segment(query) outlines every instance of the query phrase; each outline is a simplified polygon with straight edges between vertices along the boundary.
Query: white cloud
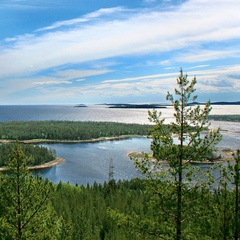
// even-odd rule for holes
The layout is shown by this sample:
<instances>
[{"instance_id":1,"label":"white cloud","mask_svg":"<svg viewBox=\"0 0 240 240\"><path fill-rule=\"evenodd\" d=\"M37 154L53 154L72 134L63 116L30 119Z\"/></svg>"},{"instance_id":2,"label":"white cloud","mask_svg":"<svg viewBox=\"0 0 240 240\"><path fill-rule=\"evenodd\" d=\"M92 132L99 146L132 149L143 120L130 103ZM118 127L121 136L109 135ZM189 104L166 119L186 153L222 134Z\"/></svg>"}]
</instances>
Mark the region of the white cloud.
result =
<instances>
[{"instance_id":1,"label":"white cloud","mask_svg":"<svg viewBox=\"0 0 240 240\"><path fill-rule=\"evenodd\" d=\"M103 83L111 83L115 82L113 83L122 82L127 82L138 81L151 79L160 78L165 78L171 76L176 76L176 73L169 73L165 74L159 74L143 76L134 77L130 78L118 79L104 80Z\"/></svg>"},{"instance_id":2,"label":"white cloud","mask_svg":"<svg viewBox=\"0 0 240 240\"><path fill-rule=\"evenodd\" d=\"M155 9L146 9L138 12L119 7L99 10L95 12L87 14L80 18L57 22L37 30L34 34L28 34L7 38L0 43L0 60L1 66L0 75L6 82L1 81L0 93L3 97L33 88L42 97L47 96L51 99L61 99L65 97L69 99L78 99L80 95L97 99L101 96L122 96L165 93L170 89L174 89L178 70L182 63L191 63L187 68L189 76L197 76L198 83L197 87L199 92L234 91L240 91L240 82L237 78L228 76L239 76L240 70L240 65L214 67L207 61L225 59L237 59L240 53L238 41L240 40L240 2L233 0L226 1L220 0L190 0L176 8L159 12ZM143 56L145 54L156 54L152 61L140 60L150 67L157 65L175 73L161 74L135 73L131 72L131 77L112 76L99 83L88 83L86 78L92 76L103 75L114 71L121 60L112 60L113 57ZM91 62L92 69L86 70L72 69L78 64ZM42 71L46 71L44 76L38 76ZM69 66L69 70L63 70L64 66ZM47 89L48 85L55 90ZM109 67L115 69L110 71Z\"/></svg>"},{"instance_id":3,"label":"white cloud","mask_svg":"<svg viewBox=\"0 0 240 240\"><path fill-rule=\"evenodd\" d=\"M196 62L194 63L200 62L204 62L204 61L224 59L228 57L234 58L235 57L239 57L240 52L237 50L215 50L217 51L211 50L206 50L202 49L204 50L191 51L187 51L176 57L175 60L179 62Z\"/></svg>"},{"instance_id":4,"label":"white cloud","mask_svg":"<svg viewBox=\"0 0 240 240\"><path fill-rule=\"evenodd\" d=\"M122 94L126 95L130 92L135 95L136 87L143 93L148 94L152 93L157 94L165 94L169 89L172 93L176 85L176 79L178 74L175 71L174 73L164 74L157 74L153 75L141 76L133 78L128 78L108 80L103 81L99 86L98 89L108 89L108 93L110 91L114 92L118 89L128 89L128 91ZM189 68L190 71L187 71L188 77L190 81L195 75L197 79L197 88L198 92L202 93L211 92L223 92L221 91L229 92L240 91L240 82L238 78L234 78L227 76L230 74L234 75L239 76L240 72L240 65L235 65L231 66L220 66L214 69L205 70L197 70L193 71ZM202 68L206 66L198 66L194 68ZM140 94L137 91L136 94Z\"/></svg>"},{"instance_id":5,"label":"white cloud","mask_svg":"<svg viewBox=\"0 0 240 240\"><path fill-rule=\"evenodd\" d=\"M56 90L57 86L62 85L68 85L68 89L73 82L79 83L85 81L82 77L86 77L104 74L104 73L111 72L111 70L104 69L102 70L76 70L71 69L65 70L57 71L46 76L32 76L27 78L23 77L17 77L12 79L8 79L4 81L1 81L0 96L3 98L9 95L16 94L27 90L31 90L39 91L40 94L44 94L46 92L46 88L50 86ZM66 92L69 90L65 90ZM51 99L50 95L49 96Z\"/></svg>"},{"instance_id":6,"label":"white cloud","mask_svg":"<svg viewBox=\"0 0 240 240\"><path fill-rule=\"evenodd\" d=\"M118 12L124 11L124 8L120 7L117 7L113 8L103 8L91 13L87 14L80 18L74 19L69 20L61 21L55 23L50 26L42 28L36 30L36 32L41 31L52 30L57 28L70 26L74 26L81 23L85 23L93 19L98 18L111 14L115 14Z\"/></svg>"},{"instance_id":7,"label":"white cloud","mask_svg":"<svg viewBox=\"0 0 240 240\"><path fill-rule=\"evenodd\" d=\"M73 82L69 81L44 81L40 82L34 82L33 85L49 85L64 84L70 84Z\"/></svg>"},{"instance_id":8,"label":"white cloud","mask_svg":"<svg viewBox=\"0 0 240 240\"><path fill-rule=\"evenodd\" d=\"M69 70L60 71L56 72L55 75L57 77L68 79L72 79L86 77L100 75L107 73L112 72L112 70L104 69L97 70L93 69L89 70L83 70L67 69Z\"/></svg>"},{"instance_id":9,"label":"white cloud","mask_svg":"<svg viewBox=\"0 0 240 240\"><path fill-rule=\"evenodd\" d=\"M14 45L1 51L0 56L2 71L1 75L25 74L31 72L53 67L60 65L72 63L78 63L105 58L118 56L170 51L184 48L189 49L193 46L197 46L209 42L225 41L240 38L240 15L238 10L240 7L240 2L233 0L228 1L214 0L210 2L194 0L188 2L173 11L163 12L151 11L136 13L129 13L129 18L119 19L114 16L116 11L123 11L123 8L104 9L88 15L101 21L94 21L86 25L82 25L78 29L77 24L78 20L74 19L67 22L58 23L48 27L52 28L62 25L72 25L70 29L62 31L48 32L41 35L30 35L24 36L16 41ZM212 54L199 55L205 60L210 60L217 57L212 50ZM113 19L101 20L101 16L106 14ZM228 52L228 54L234 55L234 51ZM185 60L182 56L179 60ZM35 68L29 68L32 64ZM216 49L216 53L220 51Z\"/></svg>"}]
</instances>

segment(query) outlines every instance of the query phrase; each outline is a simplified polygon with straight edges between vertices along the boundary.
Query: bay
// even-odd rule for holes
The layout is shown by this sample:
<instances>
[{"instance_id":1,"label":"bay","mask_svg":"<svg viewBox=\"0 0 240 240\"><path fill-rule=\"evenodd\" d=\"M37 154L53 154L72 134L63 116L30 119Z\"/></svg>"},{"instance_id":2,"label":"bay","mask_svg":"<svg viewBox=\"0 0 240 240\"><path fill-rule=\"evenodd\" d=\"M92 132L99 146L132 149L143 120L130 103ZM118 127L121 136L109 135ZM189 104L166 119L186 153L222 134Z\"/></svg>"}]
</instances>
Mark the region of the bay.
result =
<instances>
[{"instance_id":1,"label":"bay","mask_svg":"<svg viewBox=\"0 0 240 240\"><path fill-rule=\"evenodd\" d=\"M92 185L95 181L98 183L104 183L104 181L108 181L110 162L112 158L113 170L113 178L116 180L130 179L142 176L135 168L132 162L128 156L128 153L135 151L141 151L150 152L150 139L142 138L130 138L128 139L122 140L104 141L92 143L77 143L65 144L61 143L41 144L39 145L46 147L50 147L56 149L57 154L65 159L63 163L47 169L41 170L35 170L34 174L41 173L42 176L49 179L55 183L61 182L68 182L72 184L81 184L85 185L89 184Z\"/></svg>"}]
</instances>

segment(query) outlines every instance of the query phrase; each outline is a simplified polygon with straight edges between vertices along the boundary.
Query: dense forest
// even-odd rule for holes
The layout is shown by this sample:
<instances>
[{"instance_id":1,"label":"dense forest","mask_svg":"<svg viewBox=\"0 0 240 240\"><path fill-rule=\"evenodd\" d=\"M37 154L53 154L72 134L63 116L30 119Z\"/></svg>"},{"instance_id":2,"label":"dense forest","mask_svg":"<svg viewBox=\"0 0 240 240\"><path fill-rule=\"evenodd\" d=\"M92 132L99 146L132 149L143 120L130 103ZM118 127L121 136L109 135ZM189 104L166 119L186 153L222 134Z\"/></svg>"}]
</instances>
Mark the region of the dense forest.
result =
<instances>
[{"instance_id":1,"label":"dense forest","mask_svg":"<svg viewBox=\"0 0 240 240\"><path fill-rule=\"evenodd\" d=\"M36 145L28 144L21 144L23 152L26 157L28 166L33 166L43 164L47 162L53 161L56 157L56 151L53 149L40 146ZM6 166L9 159L9 155L11 152L13 145L13 143L5 143L0 145L0 167Z\"/></svg>"},{"instance_id":2,"label":"dense forest","mask_svg":"<svg viewBox=\"0 0 240 240\"><path fill-rule=\"evenodd\" d=\"M175 187L169 183L140 179L133 179L129 181L120 181L116 182L113 180L102 185L96 183L92 186L75 186L65 183L60 182L57 186L51 201L56 212L60 216L65 220L67 233L70 239L121 240L164 239L170 240L175 239L174 210L173 200ZM236 227L239 235L239 227L235 224L239 219L239 215L236 216L236 207L235 202L236 194L235 190L229 191L223 183L218 189L212 190L199 186L197 191L187 193L184 196L184 205L183 214L186 219L183 225L183 239L195 240L220 239L234 239ZM156 192L152 195L152 189Z\"/></svg>"},{"instance_id":3,"label":"dense forest","mask_svg":"<svg viewBox=\"0 0 240 240\"><path fill-rule=\"evenodd\" d=\"M148 130L151 125L131 124L108 122L86 122L64 121L14 121L12 122L0 122L0 139L17 140L15 139L22 140L40 139L63 140L89 140L98 138L115 137L126 135L146 135L150 132Z\"/></svg>"},{"instance_id":4,"label":"dense forest","mask_svg":"<svg viewBox=\"0 0 240 240\"><path fill-rule=\"evenodd\" d=\"M46 140L69 141L74 141L89 140L101 138L125 136L140 135L149 135L150 131L149 130L153 125L141 124L131 124L112 122L86 122L64 121L13 121L11 122L0 122L0 139L5 140L32 140L39 139ZM211 115L208 119L223 121L240 121L240 115Z\"/></svg>"}]
</instances>

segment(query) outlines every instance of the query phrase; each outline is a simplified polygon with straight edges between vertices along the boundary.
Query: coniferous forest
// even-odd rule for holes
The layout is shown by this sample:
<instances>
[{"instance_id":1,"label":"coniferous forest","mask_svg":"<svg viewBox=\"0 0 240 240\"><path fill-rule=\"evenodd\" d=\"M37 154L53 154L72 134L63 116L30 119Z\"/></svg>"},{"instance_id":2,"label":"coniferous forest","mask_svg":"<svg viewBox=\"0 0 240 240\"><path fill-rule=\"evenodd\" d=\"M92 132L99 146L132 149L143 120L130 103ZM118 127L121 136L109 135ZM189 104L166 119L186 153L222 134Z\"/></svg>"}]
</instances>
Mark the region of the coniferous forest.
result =
<instances>
[{"instance_id":1,"label":"coniferous forest","mask_svg":"<svg viewBox=\"0 0 240 240\"><path fill-rule=\"evenodd\" d=\"M115 181L113 172L108 182L84 186L72 185L65 183L52 184L48 179L44 179L40 176L34 177L28 168L28 150L17 141L11 145L6 164L9 172L0 174L0 239L64 239L129 240L156 239L181 240L240 239L240 204L239 197L240 175L240 150L234 151L233 156L221 164L213 164L213 167L204 172L193 163L206 161L208 156L218 151L216 145L221 139L220 129L206 131L209 125L208 118L211 111L211 105L208 101L202 109L198 106L192 108L188 103L196 99L195 90L196 78L190 81L181 69L177 82L177 87L174 95L168 92L167 97L174 107L174 112L175 121L166 126L160 113L154 110L148 112L151 123L150 131L152 156L146 153L134 156L132 160L138 170L143 174L144 178L121 181ZM213 169L218 171L218 177L214 178L212 174ZM43 136L48 131L41 131ZM36 148L35 152L41 151ZM128 133L133 133L128 129ZM16 132L13 137L16 138Z\"/></svg>"},{"instance_id":2,"label":"coniferous forest","mask_svg":"<svg viewBox=\"0 0 240 240\"><path fill-rule=\"evenodd\" d=\"M63 140L61 141L74 140L79 141L84 140L88 140L101 138L116 137L126 135L130 136L133 135L148 135L150 125L132 124L121 123L111 122L86 122L64 121L23 121L19 122L17 121L15 122L0 122L0 139L7 140L30 140L34 139L47 140Z\"/></svg>"},{"instance_id":3,"label":"coniferous forest","mask_svg":"<svg viewBox=\"0 0 240 240\"><path fill-rule=\"evenodd\" d=\"M23 151L27 160L27 165L30 166L34 166L46 163L52 161L56 158L56 152L54 149L50 149L36 145L30 144L21 144L22 148ZM6 166L9 159L9 155L11 152L13 145L13 143L5 143L1 145L0 146L0 167Z\"/></svg>"}]
</instances>

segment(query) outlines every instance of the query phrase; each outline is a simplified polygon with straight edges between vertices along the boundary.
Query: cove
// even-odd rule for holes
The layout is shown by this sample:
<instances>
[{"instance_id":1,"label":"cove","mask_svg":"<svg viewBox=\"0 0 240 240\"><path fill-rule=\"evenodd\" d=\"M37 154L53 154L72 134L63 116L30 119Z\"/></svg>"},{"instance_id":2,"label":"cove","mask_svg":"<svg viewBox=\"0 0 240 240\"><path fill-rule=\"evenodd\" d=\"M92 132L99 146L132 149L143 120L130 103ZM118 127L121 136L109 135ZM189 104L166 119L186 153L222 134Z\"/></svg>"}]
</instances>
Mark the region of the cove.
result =
<instances>
[{"instance_id":1,"label":"cove","mask_svg":"<svg viewBox=\"0 0 240 240\"><path fill-rule=\"evenodd\" d=\"M128 180L136 177L140 177L141 175L136 169L127 155L129 152L138 151L150 152L150 147L151 139L143 138L128 138L130 139L105 141L89 143L42 143L37 145L55 149L58 157L66 159L63 163L47 169L34 170L33 172L35 175L39 173L45 178L47 178L56 184L60 181L72 184L85 185L89 184L92 185L95 181L98 183L104 183L104 181L108 181L108 177L110 160L112 159L113 162L114 172L113 176L115 180L124 179Z\"/></svg>"}]
</instances>

